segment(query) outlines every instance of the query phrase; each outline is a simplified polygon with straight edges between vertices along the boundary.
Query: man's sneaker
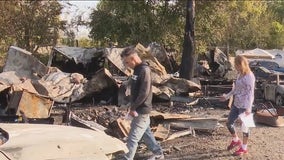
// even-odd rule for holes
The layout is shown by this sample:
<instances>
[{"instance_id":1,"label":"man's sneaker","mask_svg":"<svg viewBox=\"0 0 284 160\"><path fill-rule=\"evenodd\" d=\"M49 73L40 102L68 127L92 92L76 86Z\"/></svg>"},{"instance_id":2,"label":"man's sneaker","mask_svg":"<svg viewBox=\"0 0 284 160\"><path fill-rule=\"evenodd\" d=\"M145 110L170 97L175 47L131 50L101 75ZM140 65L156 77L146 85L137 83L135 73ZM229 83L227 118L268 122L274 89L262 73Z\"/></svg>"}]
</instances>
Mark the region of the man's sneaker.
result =
<instances>
[{"instance_id":1,"label":"man's sneaker","mask_svg":"<svg viewBox=\"0 0 284 160\"><path fill-rule=\"evenodd\" d=\"M227 146L227 150L230 150L236 147L236 146L240 146L241 145L241 141L239 140L236 142L232 141L228 147Z\"/></svg>"},{"instance_id":2,"label":"man's sneaker","mask_svg":"<svg viewBox=\"0 0 284 160\"><path fill-rule=\"evenodd\" d=\"M234 155L237 156L238 156L248 153L248 150L244 150L241 146L237 151L234 152Z\"/></svg>"},{"instance_id":3,"label":"man's sneaker","mask_svg":"<svg viewBox=\"0 0 284 160\"><path fill-rule=\"evenodd\" d=\"M153 155L149 158L146 160L164 160L164 154L162 153L160 154L155 154Z\"/></svg>"}]
</instances>

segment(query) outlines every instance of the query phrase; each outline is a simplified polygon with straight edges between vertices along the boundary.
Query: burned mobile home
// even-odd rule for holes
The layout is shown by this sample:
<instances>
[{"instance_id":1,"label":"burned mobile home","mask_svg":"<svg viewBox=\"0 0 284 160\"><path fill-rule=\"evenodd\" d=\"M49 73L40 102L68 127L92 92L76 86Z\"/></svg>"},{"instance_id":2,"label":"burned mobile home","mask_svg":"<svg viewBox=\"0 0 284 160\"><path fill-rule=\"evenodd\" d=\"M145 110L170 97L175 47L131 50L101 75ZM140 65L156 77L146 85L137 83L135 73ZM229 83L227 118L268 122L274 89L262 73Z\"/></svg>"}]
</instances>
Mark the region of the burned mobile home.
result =
<instances>
[{"instance_id":1,"label":"burned mobile home","mask_svg":"<svg viewBox=\"0 0 284 160\"><path fill-rule=\"evenodd\" d=\"M90 128L90 122L84 122L79 119L76 120L76 115L72 114L71 109L74 103L89 103L114 104L117 106L127 106L129 93L128 76L133 72L129 68L125 68L120 58L120 54L124 48L104 48L100 49L92 48L88 49L84 48L70 47L55 47L50 55L47 67L28 52L17 47L12 46L9 50L5 66L1 77L3 80L8 72L14 72L16 81L9 80L13 76L6 76L9 86L14 86L19 83L22 86L31 86L27 88L20 89L20 93L13 92L9 87L3 89L0 95L5 100L1 106L4 106L2 111L4 115L16 115L20 117L25 117L26 121L32 122L32 119L49 119L49 123L63 124L64 122L68 124L71 120L89 124L85 125ZM137 44L136 49L138 53L149 65L152 71L153 93L156 100L170 102L180 102L192 105L196 104L199 98L203 96L211 97L212 92L206 92L203 94L202 87L205 86L205 91L213 90L215 95L223 91L218 92L213 88L215 84L204 77L203 79L198 77L192 80L188 80L172 76L176 71L176 65L172 56L162 47L156 44L152 44L145 48L142 44ZM219 65L213 69L208 70L213 73L208 76L216 77L218 70L221 70L220 75L222 75L219 82L223 79L229 70L227 66L228 61L223 54L216 50L209 53L212 54L208 58L214 58L208 62ZM40 112L32 116L29 114L32 110ZM30 108L26 103L33 103L36 107ZM40 103L45 104L43 108ZM186 121L179 124L186 123L190 123ZM86 98L92 101L85 101ZM199 78L203 81L199 83ZM203 82L207 83L202 86ZM14 107L10 107L12 103ZM207 120L199 120L204 122Z\"/></svg>"},{"instance_id":2,"label":"burned mobile home","mask_svg":"<svg viewBox=\"0 0 284 160\"><path fill-rule=\"evenodd\" d=\"M115 80L111 77L109 72L103 68L97 71L89 81L81 73L71 73L63 72L56 67L47 67L37 59L29 52L17 47L11 46L8 52L6 63L0 76L1 84L1 91L0 95L1 99L1 115L7 115L5 117L15 116L22 117L26 117L27 119L38 118L49 118L52 107L62 104L68 104L81 99L93 93L100 92L109 87L117 87ZM29 115L32 113L36 115Z\"/></svg>"},{"instance_id":3,"label":"burned mobile home","mask_svg":"<svg viewBox=\"0 0 284 160\"><path fill-rule=\"evenodd\" d=\"M233 64L233 58L227 55L217 47L210 49L205 53L199 55L198 60L197 66L195 72L200 82L202 89L202 93L205 100L207 99L213 103L219 104L218 99L214 98L215 96L219 96L222 94L230 91L232 87L233 82L236 77L237 73L234 69ZM220 104L224 106L222 107L228 106L226 105Z\"/></svg>"},{"instance_id":4,"label":"burned mobile home","mask_svg":"<svg viewBox=\"0 0 284 160\"><path fill-rule=\"evenodd\" d=\"M114 104L119 106L128 105L128 80L127 76L131 75L132 70L125 68L120 58L120 54L124 48L100 48L54 47L50 55L47 66L43 64L28 52L17 47L10 46L5 66L1 78L6 80L1 83L5 85L0 95L3 100L1 105L3 109L2 112L9 113L14 112L20 113L17 109L22 95L26 96L26 92L32 93L43 99L47 99L51 101L47 110L50 115L51 106L70 106L71 103L80 101L90 103L95 103ZM195 101L201 96L215 96L229 89L231 80L227 75L231 70L229 61L225 54L217 48L209 52L206 56L209 66L207 78L204 74L192 80L188 80L172 76L177 70L176 63L172 55L168 53L163 47L155 43L151 43L147 48L140 44L135 45L138 53L149 65L152 72L153 92L155 100L164 101L177 101L189 103ZM11 91L10 87L19 84L23 87L23 83L28 84L29 88L20 88L21 93L17 94ZM14 74L15 83L11 80L12 76L6 74ZM13 105L15 107L6 107Z\"/></svg>"},{"instance_id":5,"label":"burned mobile home","mask_svg":"<svg viewBox=\"0 0 284 160\"><path fill-rule=\"evenodd\" d=\"M45 96L38 94L37 90L36 90L31 82L39 80L43 76L48 73L48 68L31 55L31 53L16 47L11 46L8 52L7 59L3 69L3 71L0 75L1 87L0 98L1 96L1 115L8 115L0 118L3 120L9 120L9 118L14 119L18 117L25 117L27 116L31 118L47 118L49 115L52 104L53 106L53 101L49 98Z\"/></svg>"},{"instance_id":6,"label":"burned mobile home","mask_svg":"<svg viewBox=\"0 0 284 160\"><path fill-rule=\"evenodd\" d=\"M42 63L29 52L17 47L11 46L9 50L3 71L0 76L2 93L1 91L0 97L4 100L1 101L1 113L11 115L15 114L19 116L27 116L27 118L47 118L50 113L52 106L60 106L60 104L68 104L82 99L86 97L90 97L97 102L104 101L104 103L123 104L126 96L124 92L120 92L127 80L126 75L130 75L132 71L124 67L120 58L120 54L123 48L86 49L70 47L55 47L50 56L47 66ZM139 44L138 43L137 49L141 55L149 64L153 72L153 77L154 95L168 101L173 95L184 94L200 90L200 85L194 82L183 79L170 76L164 67L149 51L150 50ZM30 116L31 108L20 106L28 103L35 104L33 110L39 112L44 112L46 116ZM168 57L164 51L163 56ZM46 107L39 107L44 105Z\"/></svg>"},{"instance_id":7,"label":"burned mobile home","mask_svg":"<svg viewBox=\"0 0 284 160\"><path fill-rule=\"evenodd\" d=\"M104 49L89 48L69 47L53 47L52 51L49 57L49 60L47 64L48 68L50 66L59 68L61 70L68 73L81 73L85 77L89 79L93 74L94 76L95 72L104 67L104 64L105 58L103 57L104 53Z\"/></svg>"},{"instance_id":8,"label":"burned mobile home","mask_svg":"<svg viewBox=\"0 0 284 160\"><path fill-rule=\"evenodd\" d=\"M123 67L119 62L120 57L119 55L124 48L115 48L117 47L109 48L91 48L69 47L53 47L52 51L49 57L49 60L47 64L48 67L53 66L51 67L56 67L65 72L70 73L80 73L89 80L93 74L97 71L105 67L110 70L113 75L128 75L128 73L123 72L125 71L120 72L119 69ZM156 43L150 43L147 48L152 56L156 57L159 62L164 66L167 73L173 73L178 70L178 66L176 62L173 57L173 53L168 53L163 47Z\"/></svg>"},{"instance_id":9,"label":"burned mobile home","mask_svg":"<svg viewBox=\"0 0 284 160\"><path fill-rule=\"evenodd\" d=\"M92 82L99 83L103 83L104 79L99 79L91 80L96 76L99 71L103 70L108 77L113 78L117 85L124 84L127 78L131 73L130 69L124 67L120 57L120 54L124 48L115 48L117 47L109 48L97 49L93 48L89 49L74 47L55 47L49 59L48 66L56 67L65 72L70 73L77 72L82 74L86 78ZM175 78L171 78L168 73L173 73L177 71L177 64L173 58L172 54L167 53L165 49L156 43L152 43L146 48L140 44L137 45L137 49L140 50L141 55L149 64L152 70L154 90L154 95L159 95L164 99L168 100L170 96L174 94L177 89L176 85L169 87ZM99 97L103 95L114 95L108 93L116 93L118 88L114 83L112 90L110 87L104 89L105 94L99 94L95 97ZM192 85L198 88L198 84L193 83L189 81L177 79L176 81L185 81L183 83L188 83L187 85L191 86ZM114 101L115 104L120 102L115 101L115 97L105 97L104 101ZM186 93L190 92L186 86L178 89ZM92 88L93 83L89 83L89 87L86 87L87 91L90 87ZM119 90L118 93L122 93ZM178 94L180 91L177 91Z\"/></svg>"},{"instance_id":10,"label":"burned mobile home","mask_svg":"<svg viewBox=\"0 0 284 160\"><path fill-rule=\"evenodd\" d=\"M129 121L122 118L127 111L129 91L128 76L132 74L132 70L125 68L120 58L120 54L124 48L116 48L90 49L70 47L54 47L47 66L42 63L38 60L30 53L18 47L11 46L9 50L4 68L2 73L0 73L1 122L50 123L77 126L90 129L122 139L129 133ZM210 50L203 60L199 75L196 75L196 79L188 80L177 77L174 73L177 71L174 66L173 60L163 47L156 45L150 45L146 48L139 43L136 47L138 53L144 60L148 62L152 72L153 92L155 100L166 102L161 105L159 103L155 104L155 110L151 114L152 123L151 126L155 136L158 140L165 141L171 140L182 136L198 134L205 131L211 133L223 126L218 122L222 122L226 119L223 114L214 115L208 114L209 110L214 111L217 104L218 96L226 91L230 90L235 74L231 64L231 60L218 49ZM221 103L223 108L226 107L228 102ZM93 101L85 101L86 98Z\"/></svg>"}]
</instances>

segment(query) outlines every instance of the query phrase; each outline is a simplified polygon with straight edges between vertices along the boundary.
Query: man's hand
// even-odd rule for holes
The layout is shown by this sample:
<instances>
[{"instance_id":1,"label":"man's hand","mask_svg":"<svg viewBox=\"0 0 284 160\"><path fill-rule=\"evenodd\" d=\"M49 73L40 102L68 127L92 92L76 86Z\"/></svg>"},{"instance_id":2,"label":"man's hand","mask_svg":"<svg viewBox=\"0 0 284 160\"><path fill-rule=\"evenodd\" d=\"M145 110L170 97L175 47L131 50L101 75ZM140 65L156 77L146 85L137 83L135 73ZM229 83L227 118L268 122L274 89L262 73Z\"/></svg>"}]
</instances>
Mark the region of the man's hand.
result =
<instances>
[{"instance_id":1,"label":"man's hand","mask_svg":"<svg viewBox=\"0 0 284 160\"><path fill-rule=\"evenodd\" d=\"M137 117L138 115L139 114L135 111L131 110L129 111L129 115L131 115L133 117Z\"/></svg>"}]
</instances>

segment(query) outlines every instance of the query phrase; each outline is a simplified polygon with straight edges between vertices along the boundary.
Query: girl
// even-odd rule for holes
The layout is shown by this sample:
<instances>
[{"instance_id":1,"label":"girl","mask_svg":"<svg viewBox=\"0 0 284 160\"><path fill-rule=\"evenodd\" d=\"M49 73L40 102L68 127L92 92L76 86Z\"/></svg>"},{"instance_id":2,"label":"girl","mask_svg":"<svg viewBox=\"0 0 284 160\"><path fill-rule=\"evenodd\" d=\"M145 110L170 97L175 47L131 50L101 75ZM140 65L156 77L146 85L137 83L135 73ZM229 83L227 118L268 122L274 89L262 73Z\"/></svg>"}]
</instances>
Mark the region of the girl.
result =
<instances>
[{"instance_id":1,"label":"girl","mask_svg":"<svg viewBox=\"0 0 284 160\"><path fill-rule=\"evenodd\" d=\"M240 114L245 114L245 116L251 114L252 106L254 99L255 76L254 75L251 70L249 66L248 61L245 57L241 56L236 56L234 63L235 63L235 68L238 72L238 76L234 85L232 89L229 93L222 96L221 95L220 101L224 101L228 99L232 96L234 96L234 102L229 114L227 123L227 127L232 136L232 140L230 144L227 148L227 150L230 150L238 146L240 146L238 150L234 152L235 153L233 154L238 156L244 154L248 152L247 146L249 134L249 129L242 124L243 139L243 143L242 143L237 134L235 130L234 124L235 122L238 118Z\"/></svg>"}]
</instances>

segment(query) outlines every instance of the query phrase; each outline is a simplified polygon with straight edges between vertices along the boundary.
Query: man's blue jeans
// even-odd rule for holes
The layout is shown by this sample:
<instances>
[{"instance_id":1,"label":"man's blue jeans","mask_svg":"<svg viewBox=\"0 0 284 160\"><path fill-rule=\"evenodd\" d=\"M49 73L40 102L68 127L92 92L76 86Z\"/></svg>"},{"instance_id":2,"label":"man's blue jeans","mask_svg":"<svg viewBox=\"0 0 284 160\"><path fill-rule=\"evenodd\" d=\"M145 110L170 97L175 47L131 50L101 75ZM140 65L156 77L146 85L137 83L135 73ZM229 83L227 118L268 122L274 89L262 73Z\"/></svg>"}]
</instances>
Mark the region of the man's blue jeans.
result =
<instances>
[{"instance_id":1,"label":"man's blue jeans","mask_svg":"<svg viewBox=\"0 0 284 160\"><path fill-rule=\"evenodd\" d=\"M134 157L138 146L138 143L142 137L149 150L151 150L154 154L158 154L162 153L162 150L160 146L156 141L150 128L150 119L149 114L140 114L136 117L134 117L131 123L131 128L128 137L127 142L127 146L129 151L125 156L126 159L129 160L133 160Z\"/></svg>"}]
</instances>

